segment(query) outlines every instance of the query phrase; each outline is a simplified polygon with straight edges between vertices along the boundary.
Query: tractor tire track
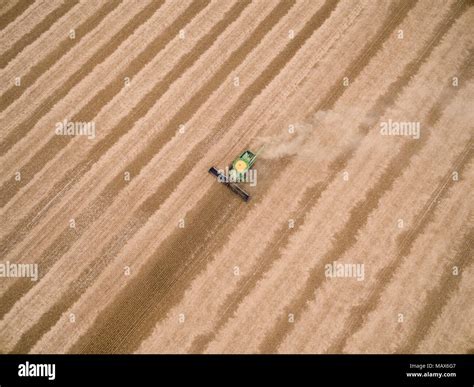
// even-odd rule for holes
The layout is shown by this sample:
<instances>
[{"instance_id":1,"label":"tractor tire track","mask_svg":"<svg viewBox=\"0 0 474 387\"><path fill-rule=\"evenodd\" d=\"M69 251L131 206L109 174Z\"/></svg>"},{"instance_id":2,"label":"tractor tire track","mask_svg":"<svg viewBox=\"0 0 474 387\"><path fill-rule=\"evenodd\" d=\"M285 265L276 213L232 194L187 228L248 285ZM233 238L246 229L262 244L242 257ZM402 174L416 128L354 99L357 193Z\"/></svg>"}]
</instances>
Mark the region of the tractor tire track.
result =
<instances>
[{"instance_id":1,"label":"tractor tire track","mask_svg":"<svg viewBox=\"0 0 474 387\"><path fill-rule=\"evenodd\" d=\"M387 268L381 276L378 287L372 292L370 298L363 306L354 308L350 315L355 317L355 323L353 318L349 319L350 326L346 327L342 332L354 332L362 326L363 322L363 317L376 307L379 296L403 259L408 253L417 236L420 234L431 219L438 202L446 192L451 180L448 174L443 181L432 194L426 205L418 217L420 220L416 223L415 227L400 239L400 243L399 254L392 264ZM427 125L432 126L438 121L442 114L445 105L456 91L452 88L445 90L439 99L439 102L434 105L429 113L427 120ZM472 79L474 72L472 65L474 58L474 51L471 50L466 60L461 67L459 73L464 81L461 87L466 87L468 80ZM472 156L472 139L453 168L463 168ZM343 349L349 337L345 336L336 340L334 345L327 351L330 353L340 353ZM461 169L454 169L459 172Z\"/></svg>"},{"instance_id":2,"label":"tractor tire track","mask_svg":"<svg viewBox=\"0 0 474 387\"><path fill-rule=\"evenodd\" d=\"M471 177L474 135L468 132L471 111L466 110L472 89L474 50L472 37L466 31L474 15L471 0L451 0L427 10L422 2L395 0L380 5L363 0L351 5L335 0L274 0L263 7L236 0L217 5L210 0L187 0L176 7L166 0L140 2L129 8L122 0L101 3L6 1L0 6L0 26L5 56L0 59L4 81L0 106L4 129L0 137L0 155L6 169L0 182L0 205L4 226L0 240L0 253L8 263L38 263L39 282L8 275L0 284L0 353L168 353L313 351L320 352L369 351L371 347L386 352L435 352L445 345L451 352L470 350L463 338L469 331L469 283L465 281L473 243L471 222L466 220L466 190ZM258 162L260 182L251 202L245 205L207 176L206 167L223 163L245 145L252 149L268 140L270 148ZM440 264L434 284L420 277L415 284L426 295L403 331L395 324L381 336L371 336L371 331L391 318L392 305L406 305L403 291L433 232L441 236L436 246L447 250L448 260L431 248L430 257ZM323 265L348 256L368 254L377 271L354 304L352 294L360 288L356 282L327 287ZM392 117L415 119L425 128L417 140L399 138L394 144L381 140L376 131L380 121ZM76 121L96 121L100 129L97 141L82 141L71 136L55 136L48 127L65 116ZM404 232L377 231L401 211L408 214L410 227ZM450 276L449 263L462 265L463 278ZM343 170L355 172L352 185L339 182ZM296 141L285 142L290 123L298 127ZM453 187L452 169L461 174L464 184ZM75 29L79 39L67 39L69 25ZM124 77L132 79L134 87L124 92ZM23 87L12 87L11 80L19 74ZM434 169L417 180L417 171L425 167ZM449 151L447 160L436 164L436 156ZM377 260L388 241L391 253ZM180 124L186 124L186 134L176 132ZM294 229L286 224L287 216L296 222ZM23 173L20 182L13 178L16 171ZM309 242L317 257L302 245ZM461 331L449 334L450 323ZM395 332L398 341L385 342ZM186 221L184 229L177 225L179 218ZM68 227L69 218L75 219L75 228ZM289 314L303 318L289 322ZM178 324L183 312L187 323ZM399 207L392 200L403 200Z\"/></svg>"},{"instance_id":3,"label":"tractor tire track","mask_svg":"<svg viewBox=\"0 0 474 387\"><path fill-rule=\"evenodd\" d=\"M164 195L159 192L153 195L156 198L152 198L147 200L150 204L151 205L153 205L153 203L159 203L163 196ZM125 227L124 233L127 234L127 230L133 229L136 226L134 222L130 222L132 223ZM90 284L92 282L85 278L84 277L83 282L81 281L80 283L83 288L84 284L84 282L86 283ZM175 183L173 183L168 181L166 184L168 186L173 186L178 185L179 181L179 180ZM189 165L190 170L192 166L192 161ZM180 180L183 177L179 177ZM147 217L148 219L148 215L144 215ZM91 269L91 271L93 270L95 269ZM113 238L116 239L118 238ZM89 285L84 285L87 286Z\"/></svg>"},{"instance_id":4,"label":"tractor tire track","mask_svg":"<svg viewBox=\"0 0 474 387\"><path fill-rule=\"evenodd\" d=\"M413 228L400 237L400 245L398 255L384 271L379 275L378 284L375 289L371 291L369 298L360 306L354 307L351 311L349 320L342 332L344 332L342 337L338 338L332 346L328 349L328 353L341 353L350 337L347 332L355 333L360 329L366 316L377 306L382 292L393 277L396 270L407 255L416 239L431 221L439 202L444 198L452 184L451 173L455 170L461 173L472 157L474 153L474 149L471 140L459 157L451 169L444 178L442 182L432 194L430 198L416 219L418 219Z\"/></svg>"},{"instance_id":5,"label":"tractor tire track","mask_svg":"<svg viewBox=\"0 0 474 387\"><path fill-rule=\"evenodd\" d=\"M445 274L435 289L431 290L425 303L426 305L417 318L413 331L396 352L401 353L415 353L422 340L424 339L434 323L440 315L450 299L456 292L460 283L459 277L453 275L450 268L445 268ZM472 227L466 234L462 243L458 248L458 252L449 266L453 264L465 270L473 264L471 255L474 250L474 230Z\"/></svg>"},{"instance_id":6,"label":"tractor tire track","mask_svg":"<svg viewBox=\"0 0 474 387\"><path fill-rule=\"evenodd\" d=\"M364 225L372 211L376 209L380 197L392 187L394 182L402 173L404 168L408 166L410 158L426 143L428 137L424 136L416 144L410 143L399 153L375 186L366 196L366 201L362 201L353 208L350 219L344 228L336 237L335 248L324 258L324 262L312 271L309 279L300 299L291 304L287 309L299 314L306 304L313 296L314 292L320 285L324 279L322 275L325 264L336 261L338 257L350 248L355 243L358 230ZM405 67L404 72L390 87L385 95L377 99L373 112L383 113L389 106L387 102L393 103L397 97L406 86L410 78L415 74L411 71L418 71L422 63L432 51L441 39L440 31L448 32L444 22L424 50L420 58L411 62ZM285 319L281 318L275 327L274 332L269 334L262 344L261 349L262 353L270 353L276 351L276 347L281 343L290 330L294 328L294 325L288 325ZM440 117L442 111L440 106L436 105L433 109L426 124L431 125ZM456 7L454 11L454 17L450 18L450 25L465 11L466 7ZM468 59L461 70L463 74L469 67L472 59ZM359 127L362 134L368 134L368 127L364 124ZM444 101L444 96L440 99Z\"/></svg>"}]
</instances>

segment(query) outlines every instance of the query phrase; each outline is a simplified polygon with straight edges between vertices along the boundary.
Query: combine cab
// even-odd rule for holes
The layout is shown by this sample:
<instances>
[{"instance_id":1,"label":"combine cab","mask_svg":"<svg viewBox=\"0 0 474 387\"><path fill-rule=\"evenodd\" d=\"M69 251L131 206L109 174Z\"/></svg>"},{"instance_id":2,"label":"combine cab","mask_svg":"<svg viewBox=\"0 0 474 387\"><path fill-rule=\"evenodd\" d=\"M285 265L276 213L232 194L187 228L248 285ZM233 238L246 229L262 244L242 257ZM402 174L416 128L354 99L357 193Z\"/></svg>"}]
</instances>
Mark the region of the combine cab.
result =
<instances>
[{"instance_id":1,"label":"combine cab","mask_svg":"<svg viewBox=\"0 0 474 387\"><path fill-rule=\"evenodd\" d=\"M245 181L248 172L255 162L257 157L258 151L257 155L249 150L245 150L240 156L235 159L229 167L229 170L227 176L215 167L211 167L208 172L217 177L219 182L223 183L230 188L233 192L237 194L246 202L250 199L250 195L241 188L237 183L240 182Z\"/></svg>"}]
</instances>

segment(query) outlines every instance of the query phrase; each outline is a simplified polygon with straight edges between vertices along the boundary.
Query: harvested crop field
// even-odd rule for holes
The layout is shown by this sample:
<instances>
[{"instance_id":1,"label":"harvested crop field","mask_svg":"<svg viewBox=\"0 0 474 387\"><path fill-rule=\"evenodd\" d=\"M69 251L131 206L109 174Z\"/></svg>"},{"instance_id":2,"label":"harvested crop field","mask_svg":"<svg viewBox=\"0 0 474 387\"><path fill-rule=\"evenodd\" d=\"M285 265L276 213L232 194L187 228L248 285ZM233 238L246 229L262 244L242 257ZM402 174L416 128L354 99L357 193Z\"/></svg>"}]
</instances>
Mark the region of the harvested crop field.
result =
<instances>
[{"instance_id":1,"label":"harvested crop field","mask_svg":"<svg viewBox=\"0 0 474 387\"><path fill-rule=\"evenodd\" d=\"M0 353L466 353L474 351L474 211L474 108L474 7L471 1L274 0L107 0L6 0L0 6L0 206ZM263 146L255 165L257 184L243 185L253 197L247 204L207 172L212 165L222 169L245 149L256 150Z\"/></svg>"}]
</instances>

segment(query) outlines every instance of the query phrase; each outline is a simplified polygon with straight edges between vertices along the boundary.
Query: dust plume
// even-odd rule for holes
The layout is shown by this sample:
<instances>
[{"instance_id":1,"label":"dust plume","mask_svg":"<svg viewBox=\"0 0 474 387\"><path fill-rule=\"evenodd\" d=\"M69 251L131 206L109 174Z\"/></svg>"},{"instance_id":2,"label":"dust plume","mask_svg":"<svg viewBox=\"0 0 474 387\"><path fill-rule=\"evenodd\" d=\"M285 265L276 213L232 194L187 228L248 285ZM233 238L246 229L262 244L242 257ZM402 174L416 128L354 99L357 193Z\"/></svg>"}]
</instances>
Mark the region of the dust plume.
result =
<instances>
[{"instance_id":1,"label":"dust plume","mask_svg":"<svg viewBox=\"0 0 474 387\"><path fill-rule=\"evenodd\" d=\"M260 137L256 140L264 146L261 157L265 159L276 159L288 156L294 156L314 161L323 158L335 150L339 151L348 147L352 147L358 144L363 136L358 132L358 127L361 122L358 118L361 113L356 109L346 109L343 111L337 111L333 110L325 111L319 111L313 115L311 119L306 122L296 123L282 134L273 136Z\"/></svg>"}]
</instances>

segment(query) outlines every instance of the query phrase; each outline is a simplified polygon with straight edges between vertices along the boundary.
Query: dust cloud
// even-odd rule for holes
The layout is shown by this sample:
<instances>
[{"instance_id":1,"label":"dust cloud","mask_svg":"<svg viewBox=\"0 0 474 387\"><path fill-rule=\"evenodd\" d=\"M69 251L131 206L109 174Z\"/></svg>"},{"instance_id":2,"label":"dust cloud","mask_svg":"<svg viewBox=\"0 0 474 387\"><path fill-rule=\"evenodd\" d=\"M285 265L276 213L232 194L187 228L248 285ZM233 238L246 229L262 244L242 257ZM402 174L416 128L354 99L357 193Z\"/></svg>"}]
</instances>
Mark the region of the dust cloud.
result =
<instances>
[{"instance_id":1,"label":"dust cloud","mask_svg":"<svg viewBox=\"0 0 474 387\"><path fill-rule=\"evenodd\" d=\"M260 156L264 159L277 159L289 156L295 156L313 161L322 159L336 151L338 152L355 146L359 143L363 136L358 129L360 124L368 122L366 117L362 122L359 117L362 113L356 109L346 109L343 111L337 111L333 110L316 112L310 119L305 122L297 123L291 125L279 135L260 137L256 139L263 148Z\"/></svg>"}]
</instances>

